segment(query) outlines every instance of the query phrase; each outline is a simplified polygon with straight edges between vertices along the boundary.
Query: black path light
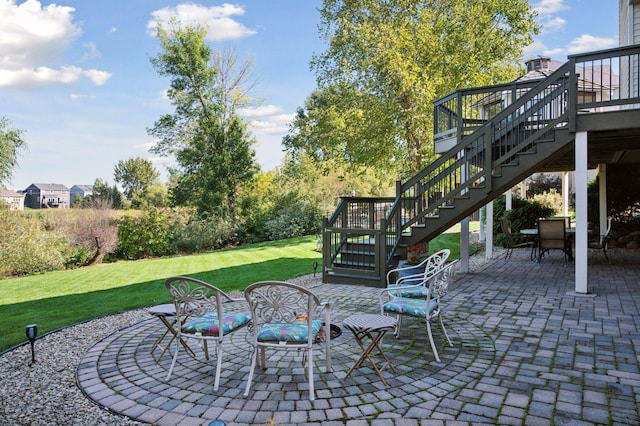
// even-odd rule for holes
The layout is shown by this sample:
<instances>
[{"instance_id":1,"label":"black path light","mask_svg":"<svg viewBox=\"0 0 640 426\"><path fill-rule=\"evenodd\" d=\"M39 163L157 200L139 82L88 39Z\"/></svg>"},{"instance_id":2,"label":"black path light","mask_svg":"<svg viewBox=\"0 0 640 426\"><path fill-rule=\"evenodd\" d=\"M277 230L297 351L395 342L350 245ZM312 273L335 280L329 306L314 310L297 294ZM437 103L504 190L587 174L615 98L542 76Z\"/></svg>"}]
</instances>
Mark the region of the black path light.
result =
<instances>
[{"instance_id":1,"label":"black path light","mask_svg":"<svg viewBox=\"0 0 640 426\"><path fill-rule=\"evenodd\" d=\"M26 326L26 335L28 340L29 340L31 347L32 360L31 365L35 364L35 356L34 343L36 339L37 335L37 325L35 324L31 324Z\"/></svg>"},{"instance_id":2,"label":"black path light","mask_svg":"<svg viewBox=\"0 0 640 426\"><path fill-rule=\"evenodd\" d=\"M318 263L319 262L315 261L313 262L314 276L315 278L316 271L318 267Z\"/></svg>"}]
</instances>

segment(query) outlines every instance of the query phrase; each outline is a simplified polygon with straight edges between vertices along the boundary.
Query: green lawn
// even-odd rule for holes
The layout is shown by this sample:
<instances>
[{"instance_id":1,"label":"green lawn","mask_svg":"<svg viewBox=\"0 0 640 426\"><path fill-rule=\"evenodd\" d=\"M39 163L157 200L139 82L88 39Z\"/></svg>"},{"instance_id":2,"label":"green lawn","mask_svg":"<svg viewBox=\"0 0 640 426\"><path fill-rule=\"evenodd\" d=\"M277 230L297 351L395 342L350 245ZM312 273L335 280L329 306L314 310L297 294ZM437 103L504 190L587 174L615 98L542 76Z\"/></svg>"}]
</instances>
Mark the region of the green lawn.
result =
<instances>
[{"instance_id":1,"label":"green lawn","mask_svg":"<svg viewBox=\"0 0 640 426\"><path fill-rule=\"evenodd\" d=\"M264 280L282 280L313 273L313 261L321 262L321 253L317 252L315 237L310 236L244 246L202 254L106 264L66 271L59 271L32 276L0 280L0 352L25 341L25 325L37 323L39 335L70 325L98 317L163 303L170 303L170 299L163 283L167 277L175 275L189 275L211 283L225 291L240 290L254 282ZM452 251L450 259L459 258L459 227L455 227L430 243L430 251L449 247Z\"/></svg>"},{"instance_id":2,"label":"green lawn","mask_svg":"<svg viewBox=\"0 0 640 426\"><path fill-rule=\"evenodd\" d=\"M0 351L25 341L25 325L32 323L37 323L39 335L72 324L98 317L143 307L171 302L163 282L166 278L173 275L189 275L211 283L226 291L242 289L254 282L267 279L282 280L313 273L313 261L321 262L321 253L317 252L314 236L290 239L257 244L195 255L103 264L85 268L10 279L0 280Z\"/></svg>"}]
</instances>

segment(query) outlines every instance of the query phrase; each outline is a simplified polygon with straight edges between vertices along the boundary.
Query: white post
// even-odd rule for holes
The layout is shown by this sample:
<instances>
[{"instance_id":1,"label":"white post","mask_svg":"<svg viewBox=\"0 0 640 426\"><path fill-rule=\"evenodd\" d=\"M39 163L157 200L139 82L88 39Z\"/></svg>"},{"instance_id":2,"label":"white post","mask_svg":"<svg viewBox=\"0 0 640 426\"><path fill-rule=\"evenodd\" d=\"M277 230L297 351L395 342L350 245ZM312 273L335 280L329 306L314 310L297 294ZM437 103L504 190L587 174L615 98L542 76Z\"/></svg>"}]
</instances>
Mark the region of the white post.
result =
<instances>
[{"instance_id":1,"label":"white post","mask_svg":"<svg viewBox=\"0 0 640 426\"><path fill-rule=\"evenodd\" d=\"M494 218L493 209L493 200L486 205L486 228L485 251L485 257L488 261L493 258L493 222Z\"/></svg>"},{"instance_id":2,"label":"white post","mask_svg":"<svg viewBox=\"0 0 640 426\"><path fill-rule=\"evenodd\" d=\"M570 172L563 172L562 175L562 216L569 216L570 192Z\"/></svg>"},{"instance_id":3,"label":"white post","mask_svg":"<svg viewBox=\"0 0 640 426\"><path fill-rule=\"evenodd\" d=\"M506 191L505 196L505 210L508 211L512 210L512 189L510 189Z\"/></svg>"},{"instance_id":4,"label":"white post","mask_svg":"<svg viewBox=\"0 0 640 426\"><path fill-rule=\"evenodd\" d=\"M469 228L469 217L465 217L460 223L461 227L460 236L460 273L469 273L469 243L470 239Z\"/></svg>"},{"instance_id":5,"label":"white post","mask_svg":"<svg viewBox=\"0 0 640 426\"><path fill-rule=\"evenodd\" d=\"M588 246L587 223L587 172L588 168L587 157L588 137L587 132L577 132L575 136L575 178L576 200L575 253L575 292L579 294L588 294Z\"/></svg>"},{"instance_id":6,"label":"white post","mask_svg":"<svg viewBox=\"0 0 640 426\"><path fill-rule=\"evenodd\" d=\"M598 164L599 196L599 226L600 234L603 235L606 230L608 212L607 207L606 178L606 164Z\"/></svg>"}]
</instances>

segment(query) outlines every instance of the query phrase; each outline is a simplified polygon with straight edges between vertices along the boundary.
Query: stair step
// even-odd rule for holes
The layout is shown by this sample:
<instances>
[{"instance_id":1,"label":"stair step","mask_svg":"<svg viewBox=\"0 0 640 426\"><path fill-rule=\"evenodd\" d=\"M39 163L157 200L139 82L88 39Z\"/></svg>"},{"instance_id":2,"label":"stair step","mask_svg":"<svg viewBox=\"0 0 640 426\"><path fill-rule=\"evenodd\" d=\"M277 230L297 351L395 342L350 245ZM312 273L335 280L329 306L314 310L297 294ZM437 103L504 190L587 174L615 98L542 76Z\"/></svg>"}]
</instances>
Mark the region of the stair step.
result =
<instances>
[{"instance_id":1,"label":"stair step","mask_svg":"<svg viewBox=\"0 0 640 426\"><path fill-rule=\"evenodd\" d=\"M333 263L332 267L336 268L345 267L357 269L368 270L375 270L375 263L371 262L364 262L346 261L337 261Z\"/></svg>"}]
</instances>

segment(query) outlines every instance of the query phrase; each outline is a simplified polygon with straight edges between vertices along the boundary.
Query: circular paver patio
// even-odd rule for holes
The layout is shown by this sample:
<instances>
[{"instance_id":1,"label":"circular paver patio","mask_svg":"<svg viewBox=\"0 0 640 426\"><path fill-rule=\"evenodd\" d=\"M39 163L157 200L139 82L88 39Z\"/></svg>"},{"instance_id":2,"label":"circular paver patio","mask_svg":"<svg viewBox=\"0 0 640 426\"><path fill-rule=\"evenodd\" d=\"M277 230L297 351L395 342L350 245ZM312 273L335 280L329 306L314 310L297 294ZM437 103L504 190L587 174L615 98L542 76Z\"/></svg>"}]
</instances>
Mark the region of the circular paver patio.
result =
<instances>
[{"instance_id":1,"label":"circular paver patio","mask_svg":"<svg viewBox=\"0 0 640 426\"><path fill-rule=\"evenodd\" d=\"M423 418L429 403L481 377L494 362L495 348L492 339L480 328L461 318L445 316L447 328L454 347L448 346L439 326L433 327L442 362L436 362L430 348L424 325L413 319L404 319L401 338L397 339L390 334L383 340L384 350L395 366L396 374L387 368L383 374L390 387L384 386L374 370L366 362L345 379L346 373L360 355L360 350L351 333L344 329L341 335L332 341L331 350L333 373L324 373L325 356L320 345L314 353L316 401L308 401L308 385L300 354L295 355L290 351L267 351L267 370L257 369L249 396L245 398L243 394L249 369L249 335L246 329L228 336L219 391L213 392L214 358L206 361L201 350L196 347L196 360L181 350L172 378L165 380L173 353L167 353L158 362L150 354L151 346L164 330L159 320L150 316L147 320L116 332L93 346L82 358L77 371L78 385L88 397L108 410L139 421L162 425L207 424L213 420L222 420L229 424L296 424L318 421L372 420L378 418ZM377 313L378 289L328 284L323 284L312 289L323 299L332 303L332 322L341 326L345 317L359 312Z\"/></svg>"}]
</instances>

